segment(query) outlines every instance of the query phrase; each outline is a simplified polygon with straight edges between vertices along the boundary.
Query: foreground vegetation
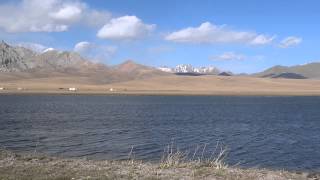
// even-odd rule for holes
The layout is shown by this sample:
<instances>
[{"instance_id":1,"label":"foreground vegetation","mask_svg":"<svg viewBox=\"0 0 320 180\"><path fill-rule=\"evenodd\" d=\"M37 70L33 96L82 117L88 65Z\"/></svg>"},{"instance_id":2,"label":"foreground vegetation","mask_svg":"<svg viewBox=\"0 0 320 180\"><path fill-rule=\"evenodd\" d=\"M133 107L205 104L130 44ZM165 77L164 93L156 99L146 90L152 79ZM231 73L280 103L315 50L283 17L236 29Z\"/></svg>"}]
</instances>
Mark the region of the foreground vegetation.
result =
<instances>
[{"instance_id":1,"label":"foreground vegetation","mask_svg":"<svg viewBox=\"0 0 320 180\"><path fill-rule=\"evenodd\" d=\"M313 179L318 179L320 176L316 174L304 172L304 173L281 171L275 171L263 169L242 169L235 167L229 167L223 163L223 154L219 153L216 157L210 160L203 160L199 159L191 161L185 161L182 153L176 152L174 153L170 152L158 163L150 163L133 160L119 161L95 161L83 159L64 159L39 155L30 154L26 155L13 153L5 150L0 150L0 179L12 180L19 179L107 179L195 179L234 180L249 180L253 179L274 180L282 180L290 179L294 180Z\"/></svg>"}]
</instances>

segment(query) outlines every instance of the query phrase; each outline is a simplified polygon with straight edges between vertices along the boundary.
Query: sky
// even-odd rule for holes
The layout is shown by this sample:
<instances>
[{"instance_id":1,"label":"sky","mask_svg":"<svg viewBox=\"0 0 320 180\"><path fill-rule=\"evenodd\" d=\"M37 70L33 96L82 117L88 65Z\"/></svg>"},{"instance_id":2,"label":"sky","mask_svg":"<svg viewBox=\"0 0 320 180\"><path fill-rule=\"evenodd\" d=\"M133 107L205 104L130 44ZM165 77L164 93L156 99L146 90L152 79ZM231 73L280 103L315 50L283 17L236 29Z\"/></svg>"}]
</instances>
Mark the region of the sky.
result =
<instances>
[{"instance_id":1,"label":"sky","mask_svg":"<svg viewBox=\"0 0 320 180\"><path fill-rule=\"evenodd\" d=\"M33 0L0 0L0 39L13 45L22 46L41 52L49 48L60 50L75 51L93 61L113 65L118 64L130 59L142 64L158 67L163 66L173 67L179 64L190 64L197 67L206 66L214 66L224 70L239 73L251 73L258 72L275 65L281 65L290 66L320 61L320 22L320 1L314 0L300 1L284 0L280 1L276 0L261 1L255 0L244 0L240 1L228 0L138 0Z\"/></svg>"}]
</instances>

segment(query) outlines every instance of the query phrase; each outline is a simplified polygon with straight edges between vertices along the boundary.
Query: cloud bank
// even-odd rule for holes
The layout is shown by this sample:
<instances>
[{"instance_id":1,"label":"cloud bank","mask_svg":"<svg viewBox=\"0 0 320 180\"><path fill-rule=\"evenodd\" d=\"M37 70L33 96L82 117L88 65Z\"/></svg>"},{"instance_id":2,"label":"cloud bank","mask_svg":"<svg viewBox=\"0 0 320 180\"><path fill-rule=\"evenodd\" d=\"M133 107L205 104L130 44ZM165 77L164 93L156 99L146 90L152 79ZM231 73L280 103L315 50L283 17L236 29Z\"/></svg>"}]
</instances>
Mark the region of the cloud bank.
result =
<instances>
[{"instance_id":1,"label":"cloud bank","mask_svg":"<svg viewBox=\"0 0 320 180\"><path fill-rule=\"evenodd\" d=\"M105 24L97 33L97 37L104 39L119 40L130 40L139 39L149 34L155 29L156 25L152 24L147 24L143 23L143 21L135 16L125 16L121 17L112 19L109 23Z\"/></svg>"},{"instance_id":2,"label":"cloud bank","mask_svg":"<svg viewBox=\"0 0 320 180\"><path fill-rule=\"evenodd\" d=\"M10 33L27 32L60 32L67 31L70 26L77 24L92 26L101 26L105 23L111 18L111 14L107 12L99 11L94 10L89 8L86 4L80 1L72 0L24 0L19 2L3 4L0 5L0 28Z\"/></svg>"},{"instance_id":3,"label":"cloud bank","mask_svg":"<svg viewBox=\"0 0 320 180\"><path fill-rule=\"evenodd\" d=\"M234 43L254 45L265 45L270 43L274 40L275 36L269 36L261 34L258 34L254 32L238 31L227 28L225 25L216 25L209 22L205 22L198 27L190 27L173 32L169 34L165 37L165 40L170 41L182 43L203 43L216 44L221 43L228 44Z\"/></svg>"},{"instance_id":4,"label":"cloud bank","mask_svg":"<svg viewBox=\"0 0 320 180\"><path fill-rule=\"evenodd\" d=\"M245 55L234 53L236 52L227 52L223 53L223 54L210 57L209 59L216 61L224 61L239 60L243 60L247 57Z\"/></svg>"},{"instance_id":5,"label":"cloud bank","mask_svg":"<svg viewBox=\"0 0 320 180\"><path fill-rule=\"evenodd\" d=\"M85 41L84 41L77 43L74 47L74 51L80 54L85 57L89 58L92 60L97 62L107 60L111 58L112 56L116 54L118 48L115 46L100 45L93 43Z\"/></svg>"},{"instance_id":6,"label":"cloud bank","mask_svg":"<svg viewBox=\"0 0 320 180\"><path fill-rule=\"evenodd\" d=\"M302 41L302 38L291 36L290 36L286 38L281 41L279 45L280 48L288 48L290 47L299 45Z\"/></svg>"}]
</instances>

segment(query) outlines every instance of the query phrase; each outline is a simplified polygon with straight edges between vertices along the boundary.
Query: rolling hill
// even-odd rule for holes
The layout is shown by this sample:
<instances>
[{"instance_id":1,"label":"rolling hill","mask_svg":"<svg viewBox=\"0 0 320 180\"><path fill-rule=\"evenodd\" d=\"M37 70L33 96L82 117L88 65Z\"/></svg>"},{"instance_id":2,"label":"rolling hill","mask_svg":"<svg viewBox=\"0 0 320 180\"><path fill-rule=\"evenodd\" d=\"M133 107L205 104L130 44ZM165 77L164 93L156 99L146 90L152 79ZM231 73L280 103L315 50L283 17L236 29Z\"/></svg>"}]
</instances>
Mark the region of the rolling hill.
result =
<instances>
[{"instance_id":1,"label":"rolling hill","mask_svg":"<svg viewBox=\"0 0 320 180\"><path fill-rule=\"evenodd\" d=\"M278 76L284 73L293 73L301 77L309 78L314 79L320 79L320 62L313 62L315 63L311 63L303 65L291 66L292 67L284 66L275 66L264 71L256 74L254 74L254 76L261 77L269 77Z\"/></svg>"}]
</instances>

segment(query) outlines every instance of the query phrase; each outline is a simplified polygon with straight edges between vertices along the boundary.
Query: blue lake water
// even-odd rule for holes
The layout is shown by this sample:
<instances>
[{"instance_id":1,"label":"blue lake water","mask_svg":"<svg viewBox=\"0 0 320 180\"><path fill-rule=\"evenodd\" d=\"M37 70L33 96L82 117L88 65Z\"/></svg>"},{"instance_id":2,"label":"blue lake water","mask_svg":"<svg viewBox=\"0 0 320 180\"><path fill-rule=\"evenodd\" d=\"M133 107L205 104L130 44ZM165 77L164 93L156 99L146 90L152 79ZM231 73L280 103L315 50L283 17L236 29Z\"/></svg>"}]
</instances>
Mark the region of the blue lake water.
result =
<instances>
[{"instance_id":1,"label":"blue lake water","mask_svg":"<svg viewBox=\"0 0 320 180\"><path fill-rule=\"evenodd\" d=\"M90 159L126 159L132 147L135 158L150 161L158 161L163 154L165 148L171 143L180 150L192 154L198 149L196 156L200 156L205 145L206 147L204 156L210 156L215 148L217 143L230 149L226 160L229 164L238 164L245 167L262 167L287 169L314 170L320 169L320 97L286 97L206 96L101 96L43 95L1 95L0 100L0 148L6 148L14 151L29 152L36 152L65 157L86 157Z\"/></svg>"}]
</instances>

